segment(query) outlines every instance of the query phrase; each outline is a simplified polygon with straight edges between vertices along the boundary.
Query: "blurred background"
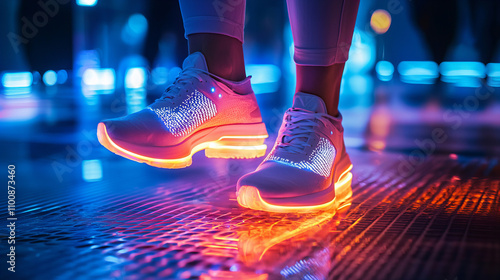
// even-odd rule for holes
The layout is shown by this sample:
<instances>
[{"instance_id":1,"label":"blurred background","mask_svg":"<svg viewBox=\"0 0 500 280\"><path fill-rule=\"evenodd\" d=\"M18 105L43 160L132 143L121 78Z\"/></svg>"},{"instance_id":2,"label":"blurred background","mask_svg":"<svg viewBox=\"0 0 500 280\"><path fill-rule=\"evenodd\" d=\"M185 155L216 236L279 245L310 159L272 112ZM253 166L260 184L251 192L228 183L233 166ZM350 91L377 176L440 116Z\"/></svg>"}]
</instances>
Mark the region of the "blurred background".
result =
<instances>
[{"instance_id":1,"label":"blurred background","mask_svg":"<svg viewBox=\"0 0 500 280\"><path fill-rule=\"evenodd\" d=\"M125 115L142 109L161 95L166 86L174 80L188 52L178 2L161 0L2 0L0 4L0 98L0 140L2 144L2 161L48 160L59 179L70 173L86 181L100 180L103 176L101 159L119 159L97 145L95 133L97 124L101 119ZM435 153L473 155L500 155L500 16L500 2L492 0L412 0L362 0L343 82L340 105L346 131L347 147L377 151L395 151L421 157ZM283 113L290 105L294 89L293 43L284 1L250 0L247 4L244 48L248 74L253 76L252 82L269 131L276 132Z\"/></svg>"}]
</instances>

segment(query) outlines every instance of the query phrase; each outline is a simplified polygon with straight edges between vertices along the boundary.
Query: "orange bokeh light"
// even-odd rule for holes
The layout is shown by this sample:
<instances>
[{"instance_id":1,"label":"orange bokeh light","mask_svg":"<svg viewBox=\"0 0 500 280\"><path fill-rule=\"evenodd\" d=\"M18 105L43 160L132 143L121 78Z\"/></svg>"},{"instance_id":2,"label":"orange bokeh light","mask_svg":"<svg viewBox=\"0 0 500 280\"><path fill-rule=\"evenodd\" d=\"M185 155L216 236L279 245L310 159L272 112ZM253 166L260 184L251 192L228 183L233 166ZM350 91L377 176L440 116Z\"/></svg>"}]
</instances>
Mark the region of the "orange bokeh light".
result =
<instances>
[{"instance_id":1,"label":"orange bokeh light","mask_svg":"<svg viewBox=\"0 0 500 280\"><path fill-rule=\"evenodd\" d=\"M385 10L381 9L374 11L371 17L370 24L370 25L374 31L378 34L383 34L387 32L391 24L391 16L389 12Z\"/></svg>"}]
</instances>

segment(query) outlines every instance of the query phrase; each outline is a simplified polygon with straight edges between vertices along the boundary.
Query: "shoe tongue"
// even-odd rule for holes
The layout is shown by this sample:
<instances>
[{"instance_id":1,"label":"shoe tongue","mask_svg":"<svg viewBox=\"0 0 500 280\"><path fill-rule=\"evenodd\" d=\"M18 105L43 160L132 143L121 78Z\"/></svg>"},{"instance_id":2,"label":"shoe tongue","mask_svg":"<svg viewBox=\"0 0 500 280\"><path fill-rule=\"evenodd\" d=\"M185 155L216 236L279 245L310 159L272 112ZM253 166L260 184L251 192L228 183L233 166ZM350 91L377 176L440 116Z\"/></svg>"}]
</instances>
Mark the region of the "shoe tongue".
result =
<instances>
[{"instance_id":1,"label":"shoe tongue","mask_svg":"<svg viewBox=\"0 0 500 280\"><path fill-rule=\"evenodd\" d=\"M323 101L320 97L314 95L301 92L298 92L294 94L292 109L297 108L303 109L317 113L321 113L326 114L327 112L326 106ZM285 143L291 143L297 141L298 143L307 141L308 137L304 135L303 137L298 137L291 140L290 137L284 136L282 140L284 144Z\"/></svg>"},{"instance_id":2,"label":"shoe tongue","mask_svg":"<svg viewBox=\"0 0 500 280\"><path fill-rule=\"evenodd\" d=\"M320 97L310 94L301 92L296 92L293 99L293 104L292 108L298 108L319 113L327 114L327 111L326 106L324 102Z\"/></svg>"},{"instance_id":3,"label":"shoe tongue","mask_svg":"<svg viewBox=\"0 0 500 280\"><path fill-rule=\"evenodd\" d=\"M182 67L184 71L185 69L190 68L195 68L200 69L206 71L208 71L208 69L206 61L204 55L200 52L196 52L191 54L184 60Z\"/></svg>"}]
</instances>

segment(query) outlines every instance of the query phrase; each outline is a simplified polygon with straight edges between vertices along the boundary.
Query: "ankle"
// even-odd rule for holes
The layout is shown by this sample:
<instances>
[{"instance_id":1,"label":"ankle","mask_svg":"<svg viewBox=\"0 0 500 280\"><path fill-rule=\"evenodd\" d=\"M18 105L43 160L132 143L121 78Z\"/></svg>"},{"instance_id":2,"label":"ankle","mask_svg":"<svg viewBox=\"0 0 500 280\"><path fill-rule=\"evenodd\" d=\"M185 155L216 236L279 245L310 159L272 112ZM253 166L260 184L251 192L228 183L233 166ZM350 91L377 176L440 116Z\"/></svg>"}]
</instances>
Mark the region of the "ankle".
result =
<instances>
[{"instance_id":1,"label":"ankle","mask_svg":"<svg viewBox=\"0 0 500 280\"><path fill-rule=\"evenodd\" d=\"M188 35L189 53L200 52L205 56L209 72L228 80L235 81L240 81L246 78L242 42L234 38L225 35L209 33L199 33Z\"/></svg>"},{"instance_id":2,"label":"ankle","mask_svg":"<svg viewBox=\"0 0 500 280\"><path fill-rule=\"evenodd\" d=\"M297 72L297 79L296 92L303 92L315 95L321 98L325 103L329 115L335 117L339 116L338 106L342 76L345 63L335 64L328 66L306 66L298 65L296 66Z\"/></svg>"},{"instance_id":3,"label":"ankle","mask_svg":"<svg viewBox=\"0 0 500 280\"><path fill-rule=\"evenodd\" d=\"M332 116L336 118L339 117L340 114L338 109L337 107L333 108L328 108L327 106L328 113L331 117Z\"/></svg>"}]
</instances>

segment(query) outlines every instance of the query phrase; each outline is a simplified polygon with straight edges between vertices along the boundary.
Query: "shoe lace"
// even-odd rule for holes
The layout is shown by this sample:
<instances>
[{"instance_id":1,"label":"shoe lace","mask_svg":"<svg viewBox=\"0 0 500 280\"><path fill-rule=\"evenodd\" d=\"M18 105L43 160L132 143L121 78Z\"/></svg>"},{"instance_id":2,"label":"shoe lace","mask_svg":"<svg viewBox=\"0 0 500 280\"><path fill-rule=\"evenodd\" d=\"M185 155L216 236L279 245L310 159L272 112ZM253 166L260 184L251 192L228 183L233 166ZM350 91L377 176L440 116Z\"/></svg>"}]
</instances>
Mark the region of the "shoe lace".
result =
<instances>
[{"instance_id":1,"label":"shoe lace","mask_svg":"<svg viewBox=\"0 0 500 280\"><path fill-rule=\"evenodd\" d=\"M185 86L190 83L192 84L193 79L197 79L199 82L203 82L204 80L201 74L205 73L205 71L199 69L193 68L188 68L181 71L172 84L167 87L162 95L158 100L173 99L178 96L179 96Z\"/></svg>"},{"instance_id":2,"label":"shoe lace","mask_svg":"<svg viewBox=\"0 0 500 280\"><path fill-rule=\"evenodd\" d=\"M289 152L294 153L303 153L305 148L312 146L306 142L314 131L314 128L320 126L321 123L326 126L328 122L334 119L334 118L326 114L318 113L299 108L290 108L285 112L286 118L285 129L282 135L282 139L277 146L277 148L284 149Z\"/></svg>"}]
</instances>

